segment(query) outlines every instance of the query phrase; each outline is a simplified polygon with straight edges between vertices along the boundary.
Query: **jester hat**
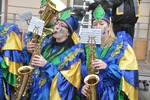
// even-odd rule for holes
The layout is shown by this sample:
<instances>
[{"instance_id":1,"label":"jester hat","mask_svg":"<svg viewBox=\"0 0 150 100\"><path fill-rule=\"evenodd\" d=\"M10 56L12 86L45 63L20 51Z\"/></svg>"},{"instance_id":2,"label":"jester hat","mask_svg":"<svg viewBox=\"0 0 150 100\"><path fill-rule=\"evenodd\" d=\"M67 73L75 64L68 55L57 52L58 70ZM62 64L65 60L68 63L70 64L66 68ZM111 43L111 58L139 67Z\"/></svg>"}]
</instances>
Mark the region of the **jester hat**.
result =
<instances>
[{"instance_id":1,"label":"jester hat","mask_svg":"<svg viewBox=\"0 0 150 100\"><path fill-rule=\"evenodd\" d=\"M90 4L88 10L92 10L92 16L93 20L104 20L109 23L110 23L111 12L110 9L106 9L106 7L104 10L100 3L95 2L95 3Z\"/></svg>"},{"instance_id":2,"label":"jester hat","mask_svg":"<svg viewBox=\"0 0 150 100\"><path fill-rule=\"evenodd\" d=\"M79 10L76 10L71 8L67 8L63 10L60 12L60 15L58 19L65 22L67 24L69 33L72 35L72 39L73 39L75 44L79 42L79 38L75 32L79 27L79 25L78 21L82 19L81 16L83 17L85 15L85 11L84 13L83 9Z\"/></svg>"}]
</instances>

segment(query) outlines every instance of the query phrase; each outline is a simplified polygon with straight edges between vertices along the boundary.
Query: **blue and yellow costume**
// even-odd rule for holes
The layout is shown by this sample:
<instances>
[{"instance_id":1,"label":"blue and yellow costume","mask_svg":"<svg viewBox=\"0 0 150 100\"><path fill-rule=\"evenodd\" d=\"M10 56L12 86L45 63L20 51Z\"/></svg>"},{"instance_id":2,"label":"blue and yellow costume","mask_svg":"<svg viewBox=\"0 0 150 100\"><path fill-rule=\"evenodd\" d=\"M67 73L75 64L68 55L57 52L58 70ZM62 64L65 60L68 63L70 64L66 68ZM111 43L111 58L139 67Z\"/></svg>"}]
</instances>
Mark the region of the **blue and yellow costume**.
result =
<instances>
[{"instance_id":1,"label":"blue and yellow costume","mask_svg":"<svg viewBox=\"0 0 150 100\"><path fill-rule=\"evenodd\" d=\"M97 100L138 100L138 66L135 55L133 49L130 45L132 45L132 41L129 41L127 37L127 35L123 30L122 32L118 32L117 38L113 41L112 40L111 46L105 47L100 46L102 45L96 45L95 49L96 55L96 59L100 59L106 63L107 65L106 69L104 70L100 70L100 72L98 75L100 79L99 83L96 85L97 93ZM107 13L103 13L106 15L102 15L103 12L99 11L97 11L95 16L97 16L101 19L106 21L106 22L110 20L107 17ZM88 66L88 60L90 56L89 53L89 48L85 48L86 54L86 66ZM82 72L83 78L87 76L88 72L86 67L82 67ZM99 10L102 8L96 8ZM85 99L84 96L83 99ZM103 33L106 34L108 33Z\"/></svg>"},{"instance_id":2,"label":"blue and yellow costume","mask_svg":"<svg viewBox=\"0 0 150 100\"><path fill-rule=\"evenodd\" d=\"M97 85L98 100L126 100L128 99L126 98L133 100L138 100L138 67L134 53L132 47L123 39L127 37L121 37L123 38L119 38L111 44L113 45L108 48L101 48L100 45L97 45L95 49L96 54L96 58L99 59L103 60L106 64L107 62L107 67L105 70L99 71L101 72L97 75L100 77L100 80L98 84ZM87 74L87 68L83 67L82 71L84 78ZM118 35L123 36L124 32L119 32ZM89 57L88 54L89 53L86 53L86 57ZM88 52L88 49L86 49L86 52ZM88 62L88 58L86 58L87 60ZM118 94L118 98L117 96ZM126 97L127 95L127 98Z\"/></svg>"},{"instance_id":3,"label":"blue and yellow costume","mask_svg":"<svg viewBox=\"0 0 150 100\"><path fill-rule=\"evenodd\" d=\"M0 57L0 85L2 88L0 90L0 99L3 100L4 100L4 97L1 96L4 94L6 99L10 99L10 90L9 85L14 86L16 85L17 76L19 75L17 71L20 66L22 66L23 61L21 51L22 53L22 43L19 37L20 33L18 26L15 24L9 23L5 23L1 26L0 31L0 46L1 50Z\"/></svg>"},{"instance_id":4,"label":"blue and yellow costume","mask_svg":"<svg viewBox=\"0 0 150 100\"><path fill-rule=\"evenodd\" d=\"M76 33L72 33L78 28L78 23L77 19L73 16L70 16L68 17L68 13L66 13L67 15L64 15L68 18L60 18L59 20L61 20L65 22L67 24L68 28L71 32L69 36L64 42L60 43L53 41L54 38L50 36L46 38L44 42L43 42L41 55L49 62L43 67L37 67L34 72L33 75L34 80L33 84L30 88L31 92L30 99L43 100L71 100L75 98L76 92L80 87L81 79L81 71L80 67L84 65L83 62L85 61L84 58L84 52L83 45L79 44L79 39ZM23 51L26 57L30 57L25 60L29 61L31 54L28 53L24 47L24 51ZM71 44L70 40L68 40L70 37L73 41L73 45L69 46Z\"/></svg>"}]
</instances>

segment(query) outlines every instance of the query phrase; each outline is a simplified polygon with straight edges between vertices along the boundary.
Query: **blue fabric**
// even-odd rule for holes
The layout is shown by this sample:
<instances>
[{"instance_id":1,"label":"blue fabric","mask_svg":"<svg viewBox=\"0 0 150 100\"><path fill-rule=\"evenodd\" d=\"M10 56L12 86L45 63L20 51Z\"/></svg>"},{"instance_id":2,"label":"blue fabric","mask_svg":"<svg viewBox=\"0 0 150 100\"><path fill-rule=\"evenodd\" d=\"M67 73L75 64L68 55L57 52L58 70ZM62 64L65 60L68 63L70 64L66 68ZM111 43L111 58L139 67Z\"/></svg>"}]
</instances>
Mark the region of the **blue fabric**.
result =
<instances>
[{"instance_id":1,"label":"blue fabric","mask_svg":"<svg viewBox=\"0 0 150 100\"><path fill-rule=\"evenodd\" d=\"M70 31L71 29L71 32L74 32L78 27L79 26L78 21L74 16L72 16L63 21L67 24L67 25Z\"/></svg>"},{"instance_id":2,"label":"blue fabric","mask_svg":"<svg viewBox=\"0 0 150 100\"><path fill-rule=\"evenodd\" d=\"M3 55L4 57L8 57L11 62L15 62L20 63L24 62L22 52L17 50L5 50L4 52L3 50Z\"/></svg>"},{"instance_id":3,"label":"blue fabric","mask_svg":"<svg viewBox=\"0 0 150 100\"><path fill-rule=\"evenodd\" d=\"M136 87L138 87L138 81L137 83L138 77L138 71L136 71L120 70L119 64L119 58L121 58L124 54L125 49L126 51L128 44L129 46L128 41L126 35L119 35L117 38L112 44L110 48L107 52L105 57L100 60L103 60L107 65L107 66L105 70L101 70L99 74L97 75L100 77L100 81L99 82L96 86L97 92L97 100L117 100L119 88L120 83L122 75L123 76L124 76L130 84L132 84ZM102 47L101 49L100 45L96 45L96 50L95 48L96 54L96 58L100 59L100 56L102 52ZM82 70L81 70L83 78L87 75L88 69L87 71L87 67L81 67ZM116 54L112 56L112 52L113 52L116 51ZM87 99L82 97L81 96L82 100L83 100ZM120 48L118 48L118 45L120 45ZM117 51L120 51L118 54ZM122 33L121 31L119 34ZM130 79L129 77L130 75ZM82 84L81 86L83 86ZM134 78L131 78L132 77Z\"/></svg>"},{"instance_id":4,"label":"blue fabric","mask_svg":"<svg viewBox=\"0 0 150 100\"><path fill-rule=\"evenodd\" d=\"M6 43L7 37L6 36L2 36L0 33L0 48L2 48ZM0 30L0 32L1 32L1 31Z\"/></svg>"},{"instance_id":5,"label":"blue fabric","mask_svg":"<svg viewBox=\"0 0 150 100\"><path fill-rule=\"evenodd\" d=\"M69 82L68 82L62 74L59 74L58 77L57 87L60 95L61 96L61 100L74 100L75 96L74 97L76 90L76 88Z\"/></svg>"},{"instance_id":6,"label":"blue fabric","mask_svg":"<svg viewBox=\"0 0 150 100\"><path fill-rule=\"evenodd\" d=\"M23 57L24 61L23 63L24 65L28 65L30 61L31 55L28 51L27 52L26 45L22 50Z\"/></svg>"},{"instance_id":7,"label":"blue fabric","mask_svg":"<svg viewBox=\"0 0 150 100\"><path fill-rule=\"evenodd\" d=\"M121 31L117 33L117 38L122 39L125 41L133 48L133 44L132 39L130 35L124 31Z\"/></svg>"},{"instance_id":8,"label":"blue fabric","mask_svg":"<svg viewBox=\"0 0 150 100\"><path fill-rule=\"evenodd\" d=\"M0 91L0 100L4 100L5 96L4 98L4 92L3 83L3 79L1 69L0 71L0 88L1 86Z\"/></svg>"},{"instance_id":9,"label":"blue fabric","mask_svg":"<svg viewBox=\"0 0 150 100\"><path fill-rule=\"evenodd\" d=\"M51 62L47 62L47 64L43 67L36 67L33 74L33 84L34 85L30 86L31 94L30 99L33 100L49 100L50 89L51 83L56 74L58 74L57 88L59 93L62 100L71 100L72 97L73 99L76 91L76 88L70 83L65 78L60 72L62 70L68 70L72 64L73 64L78 61L80 60L78 59L84 59L84 52L78 52L77 54L72 61L68 61L60 71L58 71L58 68L60 64L62 64L63 61L65 56L69 54L69 53L74 51L78 48L79 48L83 49L84 45L78 44L67 50L56 58L59 58L60 62L59 64L55 65ZM27 53L26 47L24 47L23 52L25 57L24 58L26 64L29 63L29 62L31 55L28 51ZM47 37L43 43L42 45L42 49L47 45L49 45L51 41L50 42L49 37ZM40 84L39 84L41 80L44 80L45 78L46 80L43 85L42 84L40 88ZM53 48L52 52L53 51L55 51L54 49L59 49L57 48ZM74 95L71 95L72 94Z\"/></svg>"},{"instance_id":10,"label":"blue fabric","mask_svg":"<svg viewBox=\"0 0 150 100\"><path fill-rule=\"evenodd\" d=\"M111 10L110 9L106 9L105 12L105 14L103 18L101 19L107 21L109 24L110 22L110 18L112 14Z\"/></svg>"},{"instance_id":11,"label":"blue fabric","mask_svg":"<svg viewBox=\"0 0 150 100\"><path fill-rule=\"evenodd\" d=\"M1 31L2 30L7 26L12 26L4 33L7 34L8 34L13 31L18 35L20 34L20 29L19 31L18 25L11 23L6 22L4 23L3 23L2 27Z\"/></svg>"},{"instance_id":12,"label":"blue fabric","mask_svg":"<svg viewBox=\"0 0 150 100\"><path fill-rule=\"evenodd\" d=\"M134 87L139 88L138 79L139 79L138 76L138 70L121 70L122 74L125 78L127 82L133 85Z\"/></svg>"},{"instance_id":13,"label":"blue fabric","mask_svg":"<svg viewBox=\"0 0 150 100\"><path fill-rule=\"evenodd\" d=\"M24 45L27 45L28 40L27 42L28 39L30 42L33 36L32 32L27 32L29 33L25 33L23 36L23 39Z\"/></svg>"}]
</instances>

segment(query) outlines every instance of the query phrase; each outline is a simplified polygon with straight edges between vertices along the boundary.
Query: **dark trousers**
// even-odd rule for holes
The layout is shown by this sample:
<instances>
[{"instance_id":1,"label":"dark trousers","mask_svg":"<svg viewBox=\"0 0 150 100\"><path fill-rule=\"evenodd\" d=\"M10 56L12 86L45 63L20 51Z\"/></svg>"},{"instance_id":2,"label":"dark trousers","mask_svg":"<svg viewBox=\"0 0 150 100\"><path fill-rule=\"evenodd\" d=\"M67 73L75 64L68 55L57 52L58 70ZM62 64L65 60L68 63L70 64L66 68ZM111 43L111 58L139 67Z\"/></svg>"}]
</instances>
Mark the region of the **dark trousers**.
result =
<instances>
[{"instance_id":1,"label":"dark trousers","mask_svg":"<svg viewBox=\"0 0 150 100\"><path fill-rule=\"evenodd\" d=\"M136 25L123 24L119 24L113 23L113 30L116 36L117 32L124 31L130 35L132 39L133 42L134 36L134 26Z\"/></svg>"}]
</instances>

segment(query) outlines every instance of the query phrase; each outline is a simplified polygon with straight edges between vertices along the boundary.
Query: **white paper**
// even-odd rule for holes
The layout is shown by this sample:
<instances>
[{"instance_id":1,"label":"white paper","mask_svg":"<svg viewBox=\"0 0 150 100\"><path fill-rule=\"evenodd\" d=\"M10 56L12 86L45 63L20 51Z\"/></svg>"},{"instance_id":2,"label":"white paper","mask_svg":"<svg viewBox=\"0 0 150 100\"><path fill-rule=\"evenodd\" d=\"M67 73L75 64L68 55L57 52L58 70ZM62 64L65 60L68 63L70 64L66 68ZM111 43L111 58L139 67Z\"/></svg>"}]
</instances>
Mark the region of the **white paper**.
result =
<instances>
[{"instance_id":1,"label":"white paper","mask_svg":"<svg viewBox=\"0 0 150 100\"><path fill-rule=\"evenodd\" d=\"M26 12L18 15L20 20L23 25L27 25L30 24L30 21L33 15L31 12L31 11L27 12ZM27 21L28 21L28 22L27 23Z\"/></svg>"},{"instance_id":2,"label":"white paper","mask_svg":"<svg viewBox=\"0 0 150 100\"><path fill-rule=\"evenodd\" d=\"M41 36L43 31L44 23L45 22L35 17L32 17L30 24L28 28L29 31L36 33Z\"/></svg>"},{"instance_id":3,"label":"white paper","mask_svg":"<svg viewBox=\"0 0 150 100\"><path fill-rule=\"evenodd\" d=\"M81 43L83 43L87 44L89 39L89 37L93 37L95 39L96 43L97 44L101 44L101 30L99 29L94 29L86 28L82 28L81 30L80 39ZM93 43L93 42L92 41L92 43Z\"/></svg>"}]
</instances>

